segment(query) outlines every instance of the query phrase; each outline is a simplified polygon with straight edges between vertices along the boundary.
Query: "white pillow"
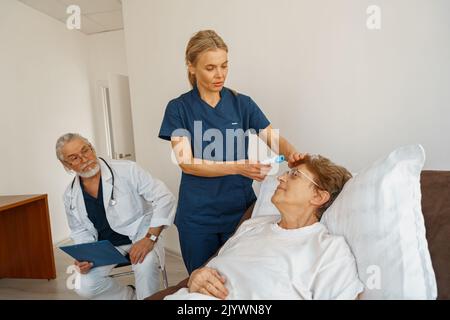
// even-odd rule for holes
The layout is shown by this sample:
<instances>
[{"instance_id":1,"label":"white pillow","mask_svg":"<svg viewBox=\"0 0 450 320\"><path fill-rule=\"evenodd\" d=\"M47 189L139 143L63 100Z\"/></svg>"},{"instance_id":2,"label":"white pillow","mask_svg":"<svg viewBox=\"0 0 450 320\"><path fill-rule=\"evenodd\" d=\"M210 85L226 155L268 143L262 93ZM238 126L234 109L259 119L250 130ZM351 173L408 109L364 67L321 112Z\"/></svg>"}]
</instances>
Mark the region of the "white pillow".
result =
<instances>
[{"instance_id":1,"label":"white pillow","mask_svg":"<svg viewBox=\"0 0 450 320\"><path fill-rule=\"evenodd\" d=\"M266 176L262 183L254 181L253 187L257 196L257 200L254 208L252 212L252 218L259 216L280 215L278 210L271 201L271 198L275 191L278 185L277 176Z\"/></svg>"},{"instance_id":2,"label":"white pillow","mask_svg":"<svg viewBox=\"0 0 450 320\"><path fill-rule=\"evenodd\" d=\"M436 282L425 234L424 218L421 209L420 175L425 159L424 149L419 145L412 145L398 148L383 159L379 160L348 181L338 197L329 209L324 213L321 222L327 226L330 233L344 236L356 259L359 276L366 287L361 299L436 299L437 295Z\"/></svg>"},{"instance_id":3,"label":"white pillow","mask_svg":"<svg viewBox=\"0 0 450 320\"><path fill-rule=\"evenodd\" d=\"M361 299L435 299L437 295L436 282L425 236L425 229L421 206L420 175L425 159L425 154L421 145L414 145L399 148L383 159L377 161L371 166L362 171L347 182L339 196L323 216L321 222L327 226L330 233L344 236L356 259L360 279L366 285ZM275 177L269 176L262 182L252 217L267 215L280 214L270 200L278 184Z\"/></svg>"}]
</instances>

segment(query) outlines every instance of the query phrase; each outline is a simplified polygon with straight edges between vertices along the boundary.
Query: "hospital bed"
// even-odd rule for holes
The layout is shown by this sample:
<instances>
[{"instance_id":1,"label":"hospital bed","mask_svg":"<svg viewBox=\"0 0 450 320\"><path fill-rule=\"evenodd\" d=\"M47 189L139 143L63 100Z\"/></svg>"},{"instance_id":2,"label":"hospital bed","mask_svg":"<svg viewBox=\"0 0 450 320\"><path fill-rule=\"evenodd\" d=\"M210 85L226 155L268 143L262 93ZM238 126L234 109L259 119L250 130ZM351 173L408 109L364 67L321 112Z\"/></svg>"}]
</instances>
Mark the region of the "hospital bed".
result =
<instances>
[{"instance_id":1,"label":"hospital bed","mask_svg":"<svg viewBox=\"0 0 450 320\"><path fill-rule=\"evenodd\" d=\"M422 210L425 222L426 232L426 237L428 242L428 246L437 282L438 295L437 299L450 299L450 206L450 171L434 171L424 170L421 174ZM146 299L157 300L162 299L166 296L173 293L186 286L188 279L185 279L176 285L161 291ZM242 221L251 217L254 205L248 208L243 217Z\"/></svg>"}]
</instances>

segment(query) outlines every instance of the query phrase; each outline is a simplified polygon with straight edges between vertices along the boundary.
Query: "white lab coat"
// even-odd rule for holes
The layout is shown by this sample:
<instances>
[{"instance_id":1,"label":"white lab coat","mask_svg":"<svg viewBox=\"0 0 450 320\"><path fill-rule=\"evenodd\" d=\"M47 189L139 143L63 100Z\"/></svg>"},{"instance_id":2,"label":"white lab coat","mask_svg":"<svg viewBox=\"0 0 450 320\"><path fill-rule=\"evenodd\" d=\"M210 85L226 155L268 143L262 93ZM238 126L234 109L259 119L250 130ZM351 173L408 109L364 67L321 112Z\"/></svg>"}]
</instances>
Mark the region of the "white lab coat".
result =
<instances>
[{"instance_id":1,"label":"white lab coat","mask_svg":"<svg viewBox=\"0 0 450 320\"><path fill-rule=\"evenodd\" d=\"M150 227L169 226L173 223L176 206L175 198L162 181L153 177L134 162L125 160L107 160L114 174L114 195L116 202L115 206L110 205L112 185L112 176L110 171L103 161L99 159L101 170L104 205L107 219L112 229L118 233L128 236L133 243L143 238ZM77 244L98 241L98 234L93 224L88 217L85 205L79 178L77 178L72 188L70 183L64 194L64 203L72 239Z\"/></svg>"}]
</instances>

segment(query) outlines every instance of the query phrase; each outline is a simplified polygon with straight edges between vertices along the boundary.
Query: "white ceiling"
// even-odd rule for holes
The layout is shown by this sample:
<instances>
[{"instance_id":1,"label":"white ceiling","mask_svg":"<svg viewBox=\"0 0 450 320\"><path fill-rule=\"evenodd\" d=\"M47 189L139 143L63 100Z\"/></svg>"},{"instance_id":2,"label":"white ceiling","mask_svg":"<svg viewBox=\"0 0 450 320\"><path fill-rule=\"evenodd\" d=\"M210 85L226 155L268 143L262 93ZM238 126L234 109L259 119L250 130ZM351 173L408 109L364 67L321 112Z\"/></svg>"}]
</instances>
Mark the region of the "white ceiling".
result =
<instances>
[{"instance_id":1,"label":"white ceiling","mask_svg":"<svg viewBox=\"0 0 450 320\"><path fill-rule=\"evenodd\" d=\"M66 10L69 5L78 5L81 10L81 29L80 31L88 35L97 33L123 29L122 7L121 0L17 0L39 11L64 23L65 24L69 14L66 13Z\"/></svg>"}]
</instances>

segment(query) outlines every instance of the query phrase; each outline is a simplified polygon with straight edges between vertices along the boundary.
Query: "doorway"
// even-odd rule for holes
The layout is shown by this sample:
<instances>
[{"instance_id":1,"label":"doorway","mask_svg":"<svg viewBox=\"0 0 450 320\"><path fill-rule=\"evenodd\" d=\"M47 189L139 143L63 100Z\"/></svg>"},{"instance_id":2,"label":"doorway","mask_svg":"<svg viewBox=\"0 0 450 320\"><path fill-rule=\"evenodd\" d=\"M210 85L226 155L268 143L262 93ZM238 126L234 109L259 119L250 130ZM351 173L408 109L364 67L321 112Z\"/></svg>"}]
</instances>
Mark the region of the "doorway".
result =
<instances>
[{"instance_id":1,"label":"doorway","mask_svg":"<svg viewBox=\"0 0 450 320\"><path fill-rule=\"evenodd\" d=\"M136 161L133 128L129 84L129 80L127 76L118 74L108 74L108 81L103 81L99 83L100 95L100 101L102 109L102 134L105 138L105 150L108 157L112 159L122 159Z\"/></svg>"}]
</instances>

